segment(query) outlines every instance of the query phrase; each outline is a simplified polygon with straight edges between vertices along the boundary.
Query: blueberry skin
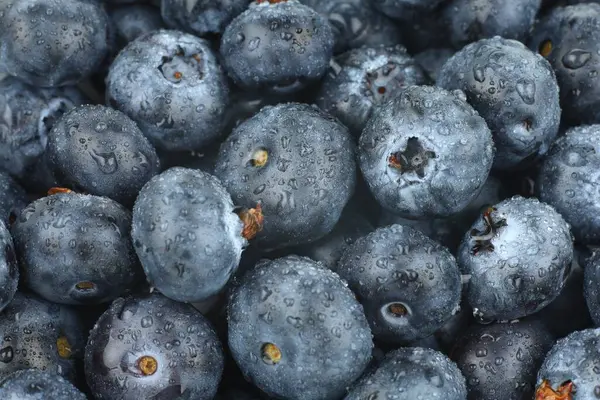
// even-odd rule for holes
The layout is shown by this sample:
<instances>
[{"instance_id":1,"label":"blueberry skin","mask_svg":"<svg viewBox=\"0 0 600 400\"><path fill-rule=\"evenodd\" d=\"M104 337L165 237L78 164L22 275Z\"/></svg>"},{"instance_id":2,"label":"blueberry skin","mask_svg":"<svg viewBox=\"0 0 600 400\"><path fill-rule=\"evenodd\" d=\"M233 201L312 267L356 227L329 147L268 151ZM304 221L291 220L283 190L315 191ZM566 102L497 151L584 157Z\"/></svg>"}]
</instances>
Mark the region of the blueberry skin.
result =
<instances>
[{"instance_id":1,"label":"blueberry skin","mask_svg":"<svg viewBox=\"0 0 600 400\"><path fill-rule=\"evenodd\" d=\"M374 196L382 207L405 218L420 219L449 216L462 210L476 197L485 181L491 168L495 152L491 133L485 122L465 100L461 92L449 92L440 88L421 86L411 86L402 91L398 96L375 110L360 138L359 153L360 168ZM408 157L406 164L403 168L394 167L390 160L396 153L398 158Z\"/></svg>"},{"instance_id":2,"label":"blueberry skin","mask_svg":"<svg viewBox=\"0 0 600 400\"><path fill-rule=\"evenodd\" d=\"M121 112L102 105L86 105L71 109L56 123L48 136L47 156L57 178L63 185L94 195L108 197L126 206L132 205L138 193L146 182L160 171L159 159L154 148L136 125L128 116Z\"/></svg>"},{"instance_id":3,"label":"blueberry skin","mask_svg":"<svg viewBox=\"0 0 600 400\"><path fill-rule=\"evenodd\" d=\"M242 233L244 225L236 213L230 196L217 178L201 171L177 167L164 172L150 180L140 192L133 211L132 236L136 251L144 269L149 283L171 299L184 302L200 302L218 293L225 285L240 263L241 253L247 242Z\"/></svg>"},{"instance_id":4,"label":"blueberry skin","mask_svg":"<svg viewBox=\"0 0 600 400\"><path fill-rule=\"evenodd\" d=\"M351 50L333 59L328 73L324 78L317 96L316 104L322 109L336 117L346 126L356 138L360 136L368 120L376 108L397 96L400 91L409 86L425 84L427 79L422 69L401 45L391 46L380 45L372 47L364 47Z\"/></svg>"},{"instance_id":5,"label":"blueberry skin","mask_svg":"<svg viewBox=\"0 0 600 400\"><path fill-rule=\"evenodd\" d=\"M251 3L247 10L234 19L226 28L222 36L220 51L227 73L238 86L247 90L257 90L265 89L276 92L294 92L303 88L308 84L319 79L325 74L332 56L335 40L332 29L326 18L295 0L272 3L265 1Z\"/></svg>"},{"instance_id":6,"label":"blueberry skin","mask_svg":"<svg viewBox=\"0 0 600 400\"><path fill-rule=\"evenodd\" d=\"M410 20L417 16L429 12L446 0L370 0L376 8L389 17L404 21Z\"/></svg>"},{"instance_id":7,"label":"blueberry skin","mask_svg":"<svg viewBox=\"0 0 600 400\"><path fill-rule=\"evenodd\" d=\"M465 234L457 255L457 260L463 274L470 276L466 294L469 304L473 307L475 315L484 320L512 320L532 314L542 309L557 297L564 286L573 257L573 243L568 224L564 220L552 207L533 198L526 198L515 196L494 206L494 211L490 214L493 230L484 215L481 216ZM488 238L480 243L477 237Z\"/></svg>"},{"instance_id":8,"label":"blueberry skin","mask_svg":"<svg viewBox=\"0 0 600 400\"><path fill-rule=\"evenodd\" d=\"M587 261L584 268L584 281L583 290L587 305L592 319L596 326L600 326L600 252L595 252Z\"/></svg>"},{"instance_id":9,"label":"blueberry skin","mask_svg":"<svg viewBox=\"0 0 600 400\"><path fill-rule=\"evenodd\" d=\"M28 205L29 201L26 191L7 173L0 171L0 219L7 227L20 214L21 210L25 208Z\"/></svg>"},{"instance_id":10,"label":"blueberry skin","mask_svg":"<svg viewBox=\"0 0 600 400\"><path fill-rule=\"evenodd\" d=\"M338 54L348 50L365 46L375 46L382 45L393 46L402 42L400 29L395 22L374 9L368 0L300 0L300 2L312 8L320 14L327 18L333 30L335 41L334 53Z\"/></svg>"},{"instance_id":11,"label":"blueberry skin","mask_svg":"<svg viewBox=\"0 0 600 400\"><path fill-rule=\"evenodd\" d=\"M93 73L108 53L108 38L109 20L103 8L98 2L90 0L8 0L9 5L5 6L5 13L0 31L0 72L4 72L32 85L46 87L53 87L75 84Z\"/></svg>"},{"instance_id":12,"label":"blueberry skin","mask_svg":"<svg viewBox=\"0 0 600 400\"><path fill-rule=\"evenodd\" d=\"M19 279L19 268L12 238L10 233L3 222L0 222L0 248L2 252L2 257L0 257L0 311L6 308L13 298L17 290Z\"/></svg>"},{"instance_id":13,"label":"blueberry skin","mask_svg":"<svg viewBox=\"0 0 600 400\"><path fill-rule=\"evenodd\" d=\"M173 301L155 292L150 295L116 299L100 318L90 334L85 351L85 373L87 382L95 398L99 400L127 399L154 399L158 400L177 399L209 400L214 398L223 371L224 359L221 343L208 320L191 306ZM144 356L152 357L157 363L155 372L145 376L138 362Z\"/></svg>"},{"instance_id":14,"label":"blueberry skin","mask_svg":"<svg viewBox=\"0 0 600 400\"><path fill-rule=\"evenodd\" d=\"M597 191L600 186L600 176L597 172L600 167L600 156L594 153L600 150L600 125L573 127L563 136L556 140L543 162L536 181L536 190L541 200L553 206L565 219L571 226L572 231L579 244L600 244L600 217L598 213L600 202L597 197Z\"/></svg>"},{"instance_id":15,"label":"blueberry skin","mask_svg":"<svg viewBox=\"0 0 600 400\"><path fill-rule=\"evenodd\" d=\"M289 256L271 261L265 260L244 276L239 287L234 290L228 303L228 333L230 350L236 362L244 374L255 385L270 396L292 400L335 399L343 395L347 386L358 378L369 363L373 346L370 330L361 305L337 274L310 259L297 256ZM266 343L279 347L281 358L278 363L273 363L262 353Z\"/></svg>"},{"instance_id":16,"label":"blueberry skin","mask_svg":"<svg viewBox=\"0 0 600 400\"><path fill-rule=\"evenodd\" d=\"M264 227L255 239L256 244L264 250L269 250L308 243L319 239L332 231L354 191L356 180L355 149L352 139L346 128L336 120L316 107L297 103L290 103L265 107L258 113L238 126L221 146L216 166L215 173L232 196L235 203L240 206L254 208L260 201L264 216ZM265 150L269 156L264 167L254 166L252 162L255 152Z\"/></svg>"},{"instance_id":17,"label":"blueberry skin","mask_svg":"<svg viewBox=\"0 0 600 400\"><path fill-rule=\"evenodd\" d=\"M75 106L87 102L85 97L76 87L71 87L44 89L28 85L11 76L0 80L0 168L6 171L19 180L28 180L32 170L41 162L47 143L47 136L56 121L61 117L63 113Z\"/></svg>"},{"instance_id":18,"label":"blueberry skin","mask_svg":"<svg viewBox=\"0 0 600 400\"><path fill-rule=\"evenodd\" d=\"M467 395L465 379L456 365L442 353L431 349L415 347L405 347L388 353L377 369L367 374L352 388L344 400L356 400L384 398L422 399L466 400Z\"/></svg>"},{"instance_id":19,"label":"blueberry skin","mask_svg":"<svg viewBox=\"0 0 600 400\"><path fill-rule=\"evenodd\" d=\"M55 374L34 369L28 369L15 372L6 378L0 385L0 398L7 399L32 400L85 400L88 398L68 381Z\"/></svg>"},{"instance_id":20,"label":"blueberry skin","mask_svg":"<svg viewBox=\"0 0 600 400\"><path fill-rule=\"evenodd\" d=\"M548 353L538 373L537 383L539 387L543 380L548 380L555 391L564 383L568 381L572 382L576 391L571 395L573 400L596 400L600 391L597 369L600 362L600 328L573 332L565 338L559 340Z\"/></svg>"},{"instance_id":21,"label":"blueberry skin","mask_svg":"<svg viewBox=\"0 0 600 400\"><path fill-rule=\"evenodd\" d=\"M24 209L12 227L12 233L21 265L21 271L24 281L29 288L47 300L62 304L86 305L107 302L123 294L139 281L142 276L129 235L131 220L131 213L118 203L108 198L74 193L64 193L45 197L35 201Z\"/></svg>"},{"instance_id":22,"label":"blueberry skin","mask_svg":"<svg viewBox=\"0 0 600 400\"><path fill-rule=\"evenodd\" d=\"M391 343L404 344L427 337L443 326L458 309L461 295L461 277L456 261L449 251L413 228L399 225L392 225L378 229L366 236L355 241L346 251L338 263L337 272L346 280L363 305L373 333L377 339ZM389 308L394 304L401 304L407 311L406 315L395 315Z\"/></svg>"},{"instance_id":23,"label":"blueberry skin","mask_svg":"<svg viewBox=\"0 0 600 400\"><path fill-rule=\"evenodd\" d=\"M163 19L168 26L174 29L179 29L199 36L203 36L221 34L232 20L244 11L253 0L197 0L193 1L181 0L161 0L161 14Z\"/></svg>"},{"instance_id":24,"label":"blueberry skin","mask_svg":"<svg viewBox=\"0 0 600 400\"><path fill-rule=\"evenodd\" d=\"M460 48L468 44L484 38L491 38L495 36L500 36L506 39L512 39L524 42L527 38L531 30L541 5L541 0L479 0L475 2L471 0L453 0L445 7L444 16L448 22L451 41L456 48Z\"/></svg>"},{"instance_id":25,"label":"blueberry skin","mask_svg":"<svg viewBox=\"0 0 600 400\"><path fill-rule=\"evenodd\" d=\"M448 48L429 48L415 55L414 58L418 64L425 72L431 81L435 82L437 79L445 63L454 55L455 51Z\"/></svg>"},{"instance_id":26,"label":"blueberry skin","mask_svg":"<svg viewBox=\"0 0 600 400\"><path fill-rule=\"evenodd\" d=\"M48 302L32 294L17 292L9 305L0 315L0 337L3 338L0 344L0 379L4 379L12 373L21 369L33 368L59 375L71 381L75 378L76 360L83 355L87 333L75 310L69 307Z\"/></svg>"},{"instance_id":27,"label":"blueberry skin","mask_svg":"<svg viewBox=\"0 0 600 400\"><path fill-rule=\"evenodd\" d=\"M468 399L477 400L496 400L500 395L503 399L512 400L533 399L535 390L536 374L544 359L547 352L554 343L554 338L540 321L524 320L517 322L483 325L475 324L461 337L457 341L451 355L466 378L468 393Z\"/></svg>"},{"instance_id":28,"label":"blueberry skin","mask_svg":"<svg viewBox=\"0 0 600 400\"><path fill-rule=\"evenodd\" d=\"M159 10L155 7L143 4L132 4L119 6L109 10L108 14L113 25L115 32L118 49L125 47L129 43L144 34L164 28L164 23Z\"/></svg>"},{"instance_id":29,"label":"blueberry skin","mask_svg":"<svg viewBox=\"0 0 600 400\"><path fill-rule=\"evenodd\" d=\"M438 77L437 85L449 90L458 89L465 91L468 101L486 121L494 136L497 152L494 162L494 169L509 169L522 167L534 159L545 154L558 132L561 113L558 88L555 76L548 62L516 41L496 37L489 39L483 39L467 46L453 56L444 66Z\"/></svg>"},{"instance_id":30,"label":"blueberry skin","mask_svg":"<svg viewBox=\"0 0 600 400\"><path fill-rule=\"evenodd\" d=\"M178 31L160 30L143 35L128 44L119 54L111 66L106 80L107 88L106 94L108 104L126 114L136 122L140 128L157 149L173 151L196 150L208 144L220 136L224 123L225 111L229 101L229 92L225 76L208 42L202 39Z\"/></svg>"}]
</instances>

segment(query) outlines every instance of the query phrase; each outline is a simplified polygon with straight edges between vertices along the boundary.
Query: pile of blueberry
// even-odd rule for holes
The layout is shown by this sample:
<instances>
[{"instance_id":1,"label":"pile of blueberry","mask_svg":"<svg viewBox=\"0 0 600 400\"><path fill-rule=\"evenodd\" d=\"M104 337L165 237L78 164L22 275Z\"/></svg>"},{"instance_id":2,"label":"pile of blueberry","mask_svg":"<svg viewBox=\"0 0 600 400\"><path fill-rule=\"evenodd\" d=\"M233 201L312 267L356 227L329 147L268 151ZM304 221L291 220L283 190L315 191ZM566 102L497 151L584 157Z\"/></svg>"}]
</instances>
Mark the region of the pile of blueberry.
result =
<instances>
[{"instance_id":1,"label":"pile of blueberry","mask_svg":"<svg viewBox=\"0 0 600 400\"><path fill-rule=\"evenodd\" d=\"M600 0L0 0L0 255L0 400L600 400Z\"/></svg>"}]
</instances>

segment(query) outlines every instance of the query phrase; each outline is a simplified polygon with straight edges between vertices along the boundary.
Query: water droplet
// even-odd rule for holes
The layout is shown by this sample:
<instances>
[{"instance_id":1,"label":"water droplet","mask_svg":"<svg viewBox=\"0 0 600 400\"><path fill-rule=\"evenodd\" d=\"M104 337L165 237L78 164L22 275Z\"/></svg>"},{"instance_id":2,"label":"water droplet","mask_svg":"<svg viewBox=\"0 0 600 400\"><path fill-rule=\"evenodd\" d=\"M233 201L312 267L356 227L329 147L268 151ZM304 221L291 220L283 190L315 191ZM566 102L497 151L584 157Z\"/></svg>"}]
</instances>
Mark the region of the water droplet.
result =
<instances>
[{"instance_id":1,"label":"water droplet","mask_svg":"<svg viewBox=\"0 0 600 400\"><path fill-rule=\"evenodd\" d=\"M259 47L261 39L258 37L254 37L256 38L251 39L248 44L248 50L251 52L255 50Z\"/></svg>"},{"instance_id":2,"label":"water droplet","mask_svg":"<svg viewBox=\"0 0 600 400\"><path fill-rule=\"evenodd\" d=\"M525 103L530 105L534 104L535 100L536 87L534 82L530 80L524 79L520 79L517 83L516 88L518 93L521 98Z\"/></svg>"},{"instance_id":3,"label":"water droplet","mask_svg":"<svg viewBox=\"0 0 600 400\"><path fill-rule=\"evenodd\" d=\"M95 150L88 152L92 158L96 163L101 172L105 174L111 174L117 172L118 166L115 154L113 152L107 153L100 153Z\"/></svg>"},{"instance_id":4,"label":"water droplet","mask_svg":"<svg viewBox=\"0 0 600 400\"><path fill-rule=\"evenodd\" d=\"M147 328L153 325L153 320L152 316L149 315L144 317L141 320L141 325L143 328Z\"/></svg>"},{"instance_id":5,"label":"water droplet","mask_svg":"<svg viewBox=\"0 0 600 400\"><path fill-rule=\"evenodd\" d=\"M591 53L584 50L578 49L574 49L569 52L562 57L562 62L564 66L570 69L577 69L583 67L591 58Z\"/></svg>"}]
</instances>

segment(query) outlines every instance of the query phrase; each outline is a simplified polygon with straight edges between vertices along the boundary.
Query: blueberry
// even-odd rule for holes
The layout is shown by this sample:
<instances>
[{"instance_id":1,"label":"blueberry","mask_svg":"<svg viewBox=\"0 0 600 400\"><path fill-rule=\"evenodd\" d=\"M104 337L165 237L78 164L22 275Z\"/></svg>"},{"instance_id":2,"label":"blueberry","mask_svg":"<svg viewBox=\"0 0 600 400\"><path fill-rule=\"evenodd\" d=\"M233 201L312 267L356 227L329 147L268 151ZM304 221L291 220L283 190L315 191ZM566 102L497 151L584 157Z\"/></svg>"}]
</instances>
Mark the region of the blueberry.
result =
<instances>
[{"instance_id":1,"label":"blueberry","mask_svg":"<svg viewBox=\"0 0 600 400\"><path fill-rule=\"evenodd\" d=\"M7 77L0 81L0 168L21 180L29 180L32 169L42 162L48 139L47 135L59 118L68 110L75 106L87 102L83 94L77 89L73 87L68 87L52 89L43 89L28 85L12 77Z\"/></svg>"},{"instance_id":2,"label":"blueberry","mask_svg":"<svg viewBox=\"0 0 600 400\"><path fill-rule=\"evenodd\" d=\"M529 44L531 49L538 52L548 60L555 72L560 90L560 99L566 121L572 125L600 123L600 113L597 109L600 105L600 87L597 83L597 72L600 65L600 37L599 33L600 25L600 4L590 3L585 3L572 6L556 8L537 25L532 33L532 38Z\"/></svg>"},{"instance_id":3,"label":"blueberry","mask_svg":"<svg viewBox=\"0 0 600 400\"><path fill-rule=\"evenodd\" d=\"M381 45L392 46L401 42L401 35L400 30L396 23L375 10L370 4L368 0L300 0L300 2L310 7L328 19L332 27L335 38L335 53L341 53L348 50L365 46L377 46Z\"/></svg>"},{"instance_id":4,"label":"blueberry","mask_svg":"<svg viewBox=\"0 0 600 400\"><path fill-rule=\"evenodd\" d=\"M131 220L131 213L119 204L108 198L79 194L71 192L57 194L36 200L24 209L12 227L12 231L25 282L30 289L49 301L65 304L95 304L110 301L130 289L142 276L129 236Z\"/></svg>"},{"instance_id":5,"label":"blueberry","mask_svg":"<svg viewBox=\"0 0 600 400\"><path fill-rule=\"evenodd\" d=\"M587 261L584 268L584 294L590 314L596 326L600 326L600 252L595 252Z\"/></svg>"},{"instance_id":6,"label":"blueberry","mask_svg":"<svg viewBox=\"0 0 600 400\"><path fill-rule=\"evenodd\" d=\"M498 37L483 39L466 47L454 55L444 66L438 77L437 84L447 89L460 89L466 92L468 101L486 121L494 136L497 152L494 162L494 169L510 169L527 165L529 161L545 154L558 132L561 112L559 101L558 86L553 72L547 61L532 52L519 42Z\"/></svg>"},{"instance_id":7,"label":"blueberry","mask_svg":"<svg viewBox=\"0 0 600 400\"><path fill-rule=\"evenodd\" d=\"M344 400L355 400L392 398L396 397L406 399L465 400L467 395L465 379L456 365L442 353L435 350L415 347L405 347L388 353L377 369L367 374L352 388Z\"/></svg>"},{"instance_id":8,"label":"blueberry","mask_svg":"<svg viewBox=\"0 0 600 400\"><path fill-rule=\"evenodd\" d=\"M95 399L182 399L209 400L214 398L222 374L224 360L222 347L212 327L207 319L189 305L176 302L156 293L151 295L116 299L100 318L90 334L85 351L85 373L87 382Z\"/></svg>"},{"instance_id":9,"label":"blueberry","mask_svg":"<svg viewBox=\"0 0 600 400\"><path fill-rule=\"evenodd\" d=\"M536 397L542 399L596 400L600 392L600 382L598 378L598 373L600 358L600 348L598 344L600 340L600 328L598 329L590 329L574 332L565 338L558 341L548 353L538 373Z\"/></svg>"},{"instance_id":10,"label":"blueberry","mask_svg":"<svg viewBox=\"0 0 600 400\"><path fill-rule=\"evenodd\" d=\"M159 172L159 161L155 150L134 122L123 113L101 105L95 106L87 105L71 109L56 123L48 136L47 156L57 178L61 184L95 195L108 197L125 205L132 205L139 191L146 182Z\"/></svg>"},{"instance_id":11,"label":"blueberry","mask_svg":"<svg viewBox=\"0 0 600 400\"><path fill-rule=\"evenodd\" d=\"M237 127L222 145L217 162L215 173L221 180L237 205L251 207L260 202L265 217L264 228L256 238L257 245L266 250L307 243L320 239L333 229L355 188L356 173L354 144L346 128L333 118L319 109L305 104L290 103L263 108L260 112Z\"/></svg>"},{"instance_id":12,"label":"blueberry","mask_svg":"<svg viewBox=\"0 0 600 400\"><path fill-rule=\"evenodd\" d=\"M48 372L32 369L18 371L8 376L0 385L0 398L6 399L31 400L86 400L86 396L68 381L57 375Z\"/></svg>"},{"instance_id":13,"label":"blueberry","mask_svg":"<svg viewBox=\"0 0 600 400\"><path fill-rule=\"evenodd\" d=\"M461 293L461 276L455 260L449 251L413 228L399 225L391 225L377 230L364 237L357 240L348 248L338 263L337 272L347 281L363 305L373 333L377 339L394 343L406 343L425 338L443 326L458 309Z\"/></svg>"},{"instance_id":14,"label":"blueberry","mask_svg":"<svg viewBox=\"0 0 600 400\"><path fill-rule=\"evenodd\" d=\"M329 72L323 80L316 102L319 107L338 118L358 138L375 108L395 97L406 86L425 84L427 79L423 71L411 56L407 53L405 48L399 45L393 47L380 45L375 47L364 47L348 51L332 60Z\"/></svg>"},{"instance_id":15,"label":"blueberry","mask_svg":"<svg viewBox=\"0 0 600 400\"><path fill-rule=\"evenodd\" d=\"M252 0L203 0L199 1L175 0L161 0L161 13L164 20L167 25L172 28L190 32L199 36L204 36L212 34L222 34L226 27L232 20L246 9Z\"/></svg>"},{"instance_id":16,"label":"blueberry","mask_svg":"<svg viewBox=\"0 0 600 400\"><path fill-rule=\"evenodd\" d=\"M457 257L462 272L470 278L467 290L467 298L477 317L486 320L511 320L535 313L543 308L558 296L564 285L573 257L573 244L568 224L564 220L553 208L537 200L515 196L496 205L487 208L464 236Z\"/></svg>"},{"instance_id":17,"label":"blueberry","mask_svg":"<svg viewBox=\"0 0 600 400\"><path fill-rule=\"evenodd\" d=\"M178 301L199 302L217 294L225 285L238 266L243 248L262 226L260 208L239 211L239 217L228 192L214 176L197 170L176 167L165 171L148 182L141 191L134 207L132 235L137 253L149 282L166 296Z\"/></svg>"},{"instance_id":18,"label":"blueberry","mask_svg":"<svg viewBox=\"0 0 600 400\"><path fill-rule=\"evenodd\" d=\"M600 167L600 157L596 153L600 148L600 125L574 127L555 142L548 155L543 162L536 183L536 189L541 200L551 205L559 211L571 226L574 236L580 244L600 244L600 217L597 212L600 202L597 197L597 191L600 186L600 177L596 172Z\"/></svg>"},{"instance_id":19,"label":"blueberry","mask_svg":"<svg viewBox=\"0 0 600 400\"><path fill-rule=\"evenodd\" d=\"M455 51L448 48L430 48L415 55L414 58L424 71L431 81L435 82L438 78L439 74L442 69L444 64L454 55Z\"/></svg>"},{"instance_id":20,"label":"blueberry","mask_svg":"<svg viewBox=\"0 0 600 400\"><path fill-rule=\"evenodd\" d=\"M0 336L2 340L0 347L0 379L4 379L13 372L24 369L33 368L56 374L70 380L75 379L75 361L82 356L85 344L85 332L84 327L76 312L71 308L48 302L34 295L17 292L9 305L0 315Z\"/></svg>"},{"instance_id":21,"label":"blueberry","mask_svg":"<svg viewBox=\"0 0 600 400\"><path fill-rule=\"evenodd\" d=\"M444 16L448 22L451 40L455 47L460 48L470 43L485 38L491 38L495 36L501 36L507 39L514 39L523 42L529 35L541 5L542 0L479 0L475 2L468 0L453 0L445 7Z\"/></svg>"},{"instance_id":22,"label":"blueberry","mask_svg":"<svg viewBox=\"0 0 600 400\"><path fill-rule=\"evenodd\" d=\"M0 30L0 71L16 77L30 84L45 87L53 87L74 84L91 75L108 53L108 32L109 20L99 2L86 0L6 0L9 4L2 7L6 10L2 22L3 26Z\"/></svg>"},{"instance_id":23,"label":"blueberry","mask_svg":"<svg viewBox=\"0 0 600 400\"><path fill-rule=\"evenodd\" d=\"M16 292L19 279L19 271L17 259L12 238L4 223L0 221L0 248L3 254L0 258L0 311L6 308L12 299Z\"/></svg>"},{"instance_id":24,"label":"blueberry","mask_svg":"<svg viewBox=\"0 0 600 400\"><path fill-rule=\"evenodd\" d=\"M174 151L197 150L219 137L224 126L224 117L229 98L227 83L224 75L208 42L202 39L176 31L161 30L142 35L125 47L119 54L110 68L107 78L107 100L110 105L126 114L135 121L157 149Z\"/></svg>"},{"instance_id":25,"label":"blueberry","mask_svg":"<svg viewBox=\"0 0 600 400\"><path fill-rule=\"evenodd\" d=\"M250 4L249 8L233 20L223 33L220 50L226 70L235 83L242 88L257 90L265 89L277 92L292 92L303 88L308 84L321 78L326 72L334 48L334 36L331 27L326 18L295 0L257 0Z\"/></svg>"},{"instance_id":26,"label":"blueberry","mask_svg":"<svg viewBox=\"0 0 600 400\"><path fill-rule=\"evenodd\" d=\"M111 9L108 14L112 22L116 37L115 39L119 50L125 47L128 43L145 34L160 29L164 27L164 23L161 17L160 11L155 7L143 4L133 4L129 5L124 5Z\"/></svg>"},{"instance_id":27,"label":"blueberry","mask_svg":"<svg viewBox=\"0 0 600 400\"><path fill-rule=\"evenodd\" d=\"M445 47L451 47L450 38L447 21L443 19L443 8L439 7L431 12L412 17L407 20L403 20L399 25L402 36L402 43L408 50L410 54L417 54L427 49Z\"/></svg>"},{"instance_id":28,"label":"blueberry","mask_svg":"<svg viewBox=\"0 0 600 400\"><path fill-rule=\"evenodd\" d=\"M29 201L27 194L23 188L18 183L12 179L10 175L4 172L0 171L0 219L6 226L10 226L23 209L28 205Z\"/></svg>"},{"instance_id":29,"label":"blueberry","mask_svg":"<svg viewBox=\"0 0 600 400\"><path fill-rule=\"evenodd\" d=\"M503 399L532 399L534 394L537 372L542 363L547 352L554 343L554 339L541 322L524 320L519 322L493 324L489 325L474 325L461 337L457 341L452 352L452 358L457 364L466 378L469 399L476 400L496 400L500 394Z\"/></svg>"},{"instance_id":30,"label":"blueberry","mask_svg":"<svg viewBox=\"0 0 600 400\"><path fill-rule=\"evenodd\" d=\"M370 361L373 344L369 327L361 306L339 276L312 260L296 256L290 256L271 261L265 260L244 276L240 286L235 289L229 301L228 310L228 330L229 344L233 357L246 377L268 395L291 400L336 399L343 395L347 386L359 377Z\"/></svg>"},{"instance_id":31,"label":"blueberry","mask_svg":"<svg viewBox=\"0 0 600 400\"><path fill-rule=\"evenodd\" d=\"M485 122L465 100L461 91L452 93L439 88L420 86L411 86L403 91L395 98L378 108L369 120L360 138L359 159L361 170L374 196L384 208L405 218L420 219L449 216L465 208L478 194L488 175L494 156L494 146L491 133Z\"/></svg>"},{"instance_id":32,"label":"blueberry","mask_svg":"<svg viewBox=\"0 0 600 400\"><path fill-rule=\"evenodd\" d=\"M418 16L432 11L445 0L370 0L376 8L386 15L390 17L404 21L408 21Z\"/></svg>"}]
</instances>

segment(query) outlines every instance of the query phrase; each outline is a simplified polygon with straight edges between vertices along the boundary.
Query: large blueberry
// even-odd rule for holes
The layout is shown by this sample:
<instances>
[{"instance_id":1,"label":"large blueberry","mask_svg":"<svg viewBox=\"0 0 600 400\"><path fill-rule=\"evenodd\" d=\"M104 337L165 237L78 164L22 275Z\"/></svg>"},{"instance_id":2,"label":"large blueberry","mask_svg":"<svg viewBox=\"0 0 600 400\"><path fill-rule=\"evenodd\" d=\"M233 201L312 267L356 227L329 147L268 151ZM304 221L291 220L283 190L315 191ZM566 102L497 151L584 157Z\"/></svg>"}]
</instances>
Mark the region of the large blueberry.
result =
<instances>
[{"instance_id":1,"label":"large blueberry","mask_svg":"<svg viewBox=\"0 0 600 400\"><path fill-rule=\"evenodd\" d=\"M204 36L212 34L221 34L232 20L246 9L252 0L161 0L161 11L162 17L166 24L172 28L190 32L199 36Z\"/></svg>"}]
</instances>

